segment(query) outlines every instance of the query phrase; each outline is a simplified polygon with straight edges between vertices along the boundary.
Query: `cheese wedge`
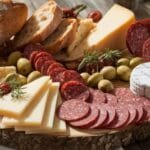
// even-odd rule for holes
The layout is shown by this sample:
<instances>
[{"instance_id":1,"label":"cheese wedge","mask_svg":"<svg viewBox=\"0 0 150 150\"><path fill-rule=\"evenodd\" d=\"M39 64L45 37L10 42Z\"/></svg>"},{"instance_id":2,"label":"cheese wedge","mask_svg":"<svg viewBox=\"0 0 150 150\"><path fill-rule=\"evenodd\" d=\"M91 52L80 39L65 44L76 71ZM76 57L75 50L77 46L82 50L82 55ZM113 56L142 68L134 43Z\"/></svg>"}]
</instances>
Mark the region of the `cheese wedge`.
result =
<instances>
[{"instance_id":1,"label":"cheese wedge","mask_svg":"<svg viewBox=\"0 0 150 150\"><path fill-rule=\"evenodd\" d=\"M68 61L70 60L72 61L80 58L83 57L84 53L84 51L101 51L107 48L116 49L125 49L126 47L126 33L130 25L135 22L135 18L134 13L130 10L117 4L114 4L112 7L99 22L98 22L96 27L92 30L91 31L85 40L82 42L72 51L68 57Z\"/></svg>"},{"instance_id":2,"label":"cheese wedge","mask_svg":"<svg viewBox=\"0 0 150 150\"><path fill-rule=\"evenodd\" d=\"M51 80L48 85L44 87L46 88L43 92L43 94L41 91L41 94L36 101L34 105L31 105L27 112L25 113L21 119L16 119L5 117L2 119L2 123L7 126L28 126L26 127L32 126L30 127L40 126L42 124L42 120L44 115L45 107L46 109L46 104L48 99L49 93L49 87L51 84Z\"/></svg>"},{"instance_id":3,"label":"cheese wedge","mask_svg":"<svg viewBox=\"0 0 150 150\"><path fill-rule=\"evenodd\" d=\"M21 118L25 112L29 107L31 104L35 102L38 97L39 97L41 93L40 93L47 84L49 80L49 77L42 77L28 84L23 86L23 92L25 92L24 96L18 99L13 99L10 92L8 95L3 96L0 100L0 115L6 116L12 118Z\"/></svg>"},{"instance_id":4,"label":"cheese wedge","mask_svg":"<svg viewBox=\"0 0 150 150\"><path fill-rule=\"evenodd\" d=\"M59 119L55 113L55 115L53 127L52 129L44 128L44 127L41 129L34 129L34 130L30 128L29 130L29 128L24 130L26 134L45 134L60 135L67 135L67 127L65 121ZM58 99L57 106L60 105L62 100L61 101L61 96L59 95Z\"/></svg>"}]
</instances>

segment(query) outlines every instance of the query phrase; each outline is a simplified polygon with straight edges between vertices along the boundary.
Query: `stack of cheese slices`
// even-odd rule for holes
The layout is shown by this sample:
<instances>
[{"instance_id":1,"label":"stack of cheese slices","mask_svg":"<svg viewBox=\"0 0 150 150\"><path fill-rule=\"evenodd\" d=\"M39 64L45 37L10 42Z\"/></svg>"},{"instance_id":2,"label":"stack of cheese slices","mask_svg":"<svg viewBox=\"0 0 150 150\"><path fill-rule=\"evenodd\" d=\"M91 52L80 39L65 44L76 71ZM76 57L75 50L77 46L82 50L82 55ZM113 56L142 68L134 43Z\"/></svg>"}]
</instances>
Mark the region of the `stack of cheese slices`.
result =
<instances>
[{"instance_id":1,"label":"stack of cheese slices","mask_svg":"<svg viewBox=\"0 0 150 150\"><path fill-rule=\"evenodd\" d=\"M61 102L61 98L59 94L59 88L60 84L55 82L54 84L47 76L44 76L28 84L23 86L22 88L25 93L23 96L18 99L13 98L9 92L9 94L4 96L0 99L1 103L0 108L0 112L1 118L0 127L4 129L7 128L15 128L16 131L24 131L28 134L33 133L31 134L46 133L51 134L51 132L54 136L55 134L59 135L66 134L66 126L65 122L58 119L55 112L56 108Z\"/></svg>"}]
</instances>

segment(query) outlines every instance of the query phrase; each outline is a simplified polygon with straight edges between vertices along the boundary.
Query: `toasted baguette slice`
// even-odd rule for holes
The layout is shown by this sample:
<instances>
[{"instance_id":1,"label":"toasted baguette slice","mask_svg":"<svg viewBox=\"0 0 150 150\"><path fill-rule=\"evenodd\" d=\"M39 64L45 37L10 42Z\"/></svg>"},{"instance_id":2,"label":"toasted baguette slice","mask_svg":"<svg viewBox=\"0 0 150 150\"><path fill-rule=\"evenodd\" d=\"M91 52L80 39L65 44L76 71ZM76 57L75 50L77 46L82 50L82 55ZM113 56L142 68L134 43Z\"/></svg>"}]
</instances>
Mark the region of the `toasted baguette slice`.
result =
<instances>
[{"instance_id":1,"label":"toasted baguette slice","mask_svg":"<svg viewBox=\"0 0 150 150\"><path fill-rule=\"evenodd\" d=\"M68 47L68 45L72 43L75 37L76 32L77 28L77 20L75 19L64 19L59 26L55 32L46 39L43 43L43 44L48 52L55 53L59 51L64 48Z\"/></svg>"},{"instance_id":2,"label":"toasted baguette slice","mask_svg":"<svg viewBox=\"0 0 150 150\"><path fill-rule=\"evenodd\" d=\"M73 50L81 43L91 30L92 29L96 26L95 25L92 19L83 19L79 20L79 23L77 31L75 36L75 40L73 42L68 48L67 50L68 54L72 53Z\"/></svg>"},{"instance_id":3,"label":"toasted baguette slice","mask_svg":"<svg viewBox=\"0 0 150 150\"><path fill-rule=\"evenodd\" d=\"M1 1L0 4L0 45L1 45L5 42L7 41L21 29L25 23L28 15L28 10L26 5L22 3L12 3L8 1Z\"/></svg>"},{"instance_id":4,"label":"toasted baguette slice","mask_svg":"<svg viewBox=\"0 0 150 150\"><path fill-rule=\"evenodd\" d=\"M14 47L16 48L21 47L29 43L36 42L41 42L45 40L48 36L54 32L54 31L58 26L61 23L62 19L63 12L62 11L58 6L55 1L52 0L45 3L37 10L36 10L26 23L21 31L15 36L14 43Z\"/></svg>"}]
</instances>

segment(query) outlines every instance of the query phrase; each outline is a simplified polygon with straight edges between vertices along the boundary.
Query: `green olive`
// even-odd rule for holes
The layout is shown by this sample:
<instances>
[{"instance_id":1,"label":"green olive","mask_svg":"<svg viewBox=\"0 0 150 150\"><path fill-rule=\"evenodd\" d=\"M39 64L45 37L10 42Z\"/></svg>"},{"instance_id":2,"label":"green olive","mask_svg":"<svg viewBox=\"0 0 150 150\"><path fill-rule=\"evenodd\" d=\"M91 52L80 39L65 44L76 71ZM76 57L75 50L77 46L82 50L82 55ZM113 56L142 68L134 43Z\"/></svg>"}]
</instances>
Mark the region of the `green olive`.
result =
<instances>
[{"instance_id":1,"label":"green olive","mask_svg":"<svg viewBox=\"0 0 150 150\"><path fill-rule=\"evenodd\" d=\"M27 78L27 83L29 83L38 78L42 76L42 74L38 71L34 71L30 73Z\"/></svg>"},{"instance_id":2,"label":"green olive","mask_svg":"<svg viewBox=\"0 0 150 150\"><path fill-rule=\"evenodd\" d=\"M103 75L101 73L97 72L95 73L94 73L88 78L87 83L88 85L92 87L96 87L99 81L103 79Z\"/></svg>"},{"instance_id":3,"label":"green olive","mask_svg":"<svg viewBox=\"0 0 150 150\"><path fill-rule=\"evenodd\" d=\"M17 62L17 69L19 73L26 76L27 75L32 71L32 66L29 60L25 58L20 58Z\"/></svg>"},{"instance_id":4,"label":"green olive","mask_svg":"<svg viewBox=\"0 0 150 150\"><path fill-rule=\"evenodd\" d=\"M27 84L27 78L24 76L20 74L18 75L21 85L23 85Z\"/></svg>"},{"instance_id":5,"label":"green olive","mask_svg":"<svg viewBox=\"0 0 150 150\"><path fill-rule=\"evenodd\" d=\"M124 65L129 66L129 62L130 62L128 58L122 58L117 61L117 66Z\"/></svg>"},{"instance_id":6,"label":"green olive","mask_svg":"<svg viewBox=\"0 0 150 150\"><path fill-rule=\"evenodd\" d=\"M138 65L142 63L143 63L143 59L140 57L134 57L136 58L132 58L130 61L130 66L132 69L136 67Z\"/></svg>"},{"instance_id":7,"label":"green olive","mask_svg":"<svg viewBox=\"0 0 150 150\"><path fill-rule=\"evenodd\" d=\"M90 74L86 72L84 72L80 74L84 81L87 82L87 81L90 76Z\"/></svg>"},{"instance_id":8,"label":"green olive","mask_svg":"<svg viewBox=\"0 0 150 150\"><path fill-rule=\"evenodd\" d=\"M16 52L12 52L8 57L8 65L12 65L16 66L18 59L21 58L22 55L20 51L14 51Z\"/></svg>"},{"instance_id":9,"label":"green olive","mask_svg":"<svg viewBox=\"0 0 150 150\"><path fill-rule=\"evenodd\" d=\"M132 69L127 66L123 65L122 65L118 67L117 68L117 74L121 80L128 81L130 80L131 70Z\"/></svg>"},{"instance_id":10,"label":"green olive","mask_svg":"<svg viewBox=\"0 0 150 150\"><path fill-rule=\"evenodd\" d=\"M98 85L98 89L99 89L105 92L109 92L113 90L114 88L114 87L111 81L104 79L100 81L99 81Z\"/></svg>"},{"instance_id":11,"label":"green olive","mask_svg":"<svg viewBox=\"0 0 150 150\"><path fill-rule=\"evenodd\" d=\"M103 74L104 79L112 80L113 79L116 77L116 69L112 66L106 66L103 68L102 69L100 73Z\"/></svg>"}]
</instances>

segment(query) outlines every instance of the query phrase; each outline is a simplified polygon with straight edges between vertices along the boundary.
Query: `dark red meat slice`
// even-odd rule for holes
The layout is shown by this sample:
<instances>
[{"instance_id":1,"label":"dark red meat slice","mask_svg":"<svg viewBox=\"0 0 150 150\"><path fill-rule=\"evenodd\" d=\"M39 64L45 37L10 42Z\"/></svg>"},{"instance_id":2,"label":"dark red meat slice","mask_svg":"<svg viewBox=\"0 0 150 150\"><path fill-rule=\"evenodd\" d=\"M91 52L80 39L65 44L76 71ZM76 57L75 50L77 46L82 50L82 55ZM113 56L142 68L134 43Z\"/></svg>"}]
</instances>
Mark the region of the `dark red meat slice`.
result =
<instances>
[{"instance_id":1,"label":"dark red meat slice","mask_svg":"<svg viewBox=\"0 0 150 150\"><path fill-rule=\"evenodd\" d=\"M65 71L66 69L62 67L58 67L52 70L52 71L47 74L50 75L50 76L54 82L58 82L59 78L59 74Z\"/></svg>"},{"instance_id":2,"label":"dark red meat slice","mask_svg":"<svg viewBox=\"0 0 150 150\"><path fill-rule=\"evenodd\" d=\"M99 106L98 108L100 112L99 118L97 120L90 128L93 129L97 128L101 128L106 121L108 117L108 112L107 112L105 107L103 107L103 105Z\"/></svg>"},{"instance_id":3,"label":"dark red meat slice","mask_svg":"<svg viewBox=\"0 0 150 150\"><path fill-rule=\"evenodd\" d=\"M69 122L70 125L74 127L84 128L88 128L94 124L97 120L99 116L99 109L96 109L98 108L91 105L90 107L91 109L90 114L84 118L77 121L75 121Z\"/></svg>"},{"instance_id":4,"label":"dark red meat slice","mask_svg":"<svg viewBox=\"0 0 150 150\"><path fill-rule=\"evenodd\" d=\"M35 63L38 58L41 57L49 57L49 60L53 60L53 58L51 54L47 52L43 51L40 52L35 55L34 62Z\"/></svg>"},{"instance_id":5,"label":"dark red meat slice","mask_svg":"<svg viewBox=\"0 0 150 150\"><path fill-rule=\"evenodd\" d=\"M61 87L61 91L62 97L66 100L77 98L81 100L86 101L89 97L90 95L89 88L82 83L78 81L67 81L69 82L65 82Z\"/></svg>"},{"instance_id":6,"label":"dark red meat slice","mask_svg":"<svg viewBox=\"0 0 150 150\"><path fill-rule=\"evenodd\" d=\"M123 106L119 104L117 106L116 104L116 108L115 106L117 116L115 120L108 126L107 127L107 128L114 129L124 127L126 126L129 119L129 112L127 107L125 106Z\"/></svg>"},{"instance_id":7,"label":"dark red meat slice","mask_svg":"<svg viewBox=\"0 0 150 150\"><path fill-rule=\"evenodd\" d=\"M148 28L149 32L150 30L150 18L144 18L146 19L138 20L138 22L139 22L144 25L144 26Z\"/></svg>"},{"instance_id":8,"label":"dark red meat slice","mask_svg":"<svg viewBox=\"0 0 150 150\"><path fill-rule=\"evenodd\" d=\"M119 101L117 101L117 97L112 94L108 93L105 93L106 101L106 103L111 104L115 104Z\"/></svg>"},{"instance_id":9,"label":"dark red meat slice","mask_svg":"<svg viewBox=\"0 0 150 150\"><path fill-rule=\"evenodd\" d=\"M56 63L52 63L49 67L47 71L47 74L51 74L49 73L55 69L55 68L60 67L64 67L61 63L55 62Z\"/></svg>"},{"instance_id":10,"label":"dark red meat slice","mask_svg":"<svg viewBox=\"0 0 150 150\"><path fill-rule=\"evenodd\" d=\"M142 55L145 61L150 61L150 38L149 38L144 42L143 47L142 51L143 49L142 54Z\"/></svg>"},{"instance_id":11,"label":"dark red meat slice","mask_svg":"<svg viewBox=\"0 0 150 150\"><path fill-rule=\"evenodd\" d=\"M114 91L115 96L117 97L118 101L134 101L136 96L133 94L129 88L116 88Z\"/></svg>"},{"instance_id":12,"label":"dark red meat slice","mask_svg":"<svg viewBox=\"0 0 150 150\"><path fill-rule=\"evenodd\" d=\"M38 51L46 49L43 47L45 46L43 46L39 43L33 43L35 44L30 44L25 47L24 50L23 54L24 56L25 57L29 59L30 56L33 51Z\"/></svg>"},{"instance_id":13,"label":"dark red meat slice","mask_svg":"<svg viewBox=\"0 0 150 150\"><path fill-rule=\"evenodd\" d=\"M98 90L96 90L91 88L89 89L90 91L90 102L97 105L97 106L102 104L103 103L107 102L106 101L105 95L102 91Z\"/></svg>"},{"instance_id":14,"label":"dark red meat slice","mask_svg":"<svg viewBox=\"0 0 150 150\"><path fill-rule=\"evenodd\" d=\"M32 65L33 67L34 65L35 56L41 51L33 51L30 56L29 59Z\"/></svg>"},{"instance_id":15,"label":"dark red meat slice","mask_svg":"<svg viewBox=\"0 0 150 150\"><path fill-rule=\"evenodd\" d=\"M60 119L68 121L75 121L83 118L87 116L90 112L90 108L88 104L82 101L76 100L78 99L71 99L73 100L66 101L61 104L58 108L57 110L58 116Z\"/></svg>"},{"instance_id":16,"label":"dark red meat slice","mask_svg":"<svg viewBox=\"0 0 150 150\"><path fill-rule=\"evenodd\" d=\"M104 106L108 114L108 117L106 121L103 125L103 127L107 127L108 126L115 120L116 120L116 116L117 118L115 107L112 106L114 105L111 106L107 104L105 105Z\"/></svg>"},{"instance_id":17,"label":"dark red meat slice","mask_svg":"<svg viewBox=\"0 0 150 150\"><path fill-rule=\"evenodd\" d=\"M67 70L63 72L61 76L61 83L72 80L77 81L83 82L83 80L79 73L73 70Z\"/></svg>"},{"instance_id":18,"label":"dark red meat slice","mask_svg":"<svg viewBox=\"0 0 150 150\"><path fill-rule=\"evenodd\" d=\"M41 72L43 75L47 75L47 71L50 65L52 65L52 64L57 62L53 60L52 60L47 60L49 61L45 61L43 65L42 64Z\"/></svg>"},{"instance_id":19,"label":"dark red meat slice","mask_svg":"<svg viewBox=\"0 0 150 150\"><path fill-rule=\"evenodd\" d=\"M142 23L138 22L134 23L136 24L131 25L131 26L128 31L127 34L126 40L127 46L131 53L137 56L142 56L142 48L145 41L150 37L150 33L148 28L143 25Z\"/></svg>"},{"instance_id":20,"label":"dark red meat slice","mask_svg":"<svg viewBox=\"0 0 150 150\"><path fill-rule=\"evenodd\" d=\"M49 57L40 57L36 60L35 65L35 69L39 71L41 71L42 65L43 67L44 62L49 60Z\"/></svg>"}]
</instances>

